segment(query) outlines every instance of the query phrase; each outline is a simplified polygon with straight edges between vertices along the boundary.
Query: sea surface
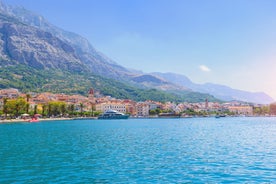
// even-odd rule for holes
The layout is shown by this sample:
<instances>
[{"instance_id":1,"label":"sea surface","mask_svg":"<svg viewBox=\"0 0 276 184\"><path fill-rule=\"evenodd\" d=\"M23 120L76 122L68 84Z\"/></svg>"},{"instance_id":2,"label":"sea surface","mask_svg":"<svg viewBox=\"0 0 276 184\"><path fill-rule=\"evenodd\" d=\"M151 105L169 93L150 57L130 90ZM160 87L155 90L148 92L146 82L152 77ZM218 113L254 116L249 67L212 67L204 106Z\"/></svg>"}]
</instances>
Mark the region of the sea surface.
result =
<instances>
[{"instance_id":1,"label":"sea surface","mask_svg":"<svg viewBox=\"0 0 276 184\"><path fill-rule=\"evenodd\" d=\"M54 121L34 123L20 123L0 124L0 183L136 183L276 183L276 118L268 118L244 117L242 118L197 118L175 119L139 119L117 120L88 120Z\"/></svg>"}]
</instances>

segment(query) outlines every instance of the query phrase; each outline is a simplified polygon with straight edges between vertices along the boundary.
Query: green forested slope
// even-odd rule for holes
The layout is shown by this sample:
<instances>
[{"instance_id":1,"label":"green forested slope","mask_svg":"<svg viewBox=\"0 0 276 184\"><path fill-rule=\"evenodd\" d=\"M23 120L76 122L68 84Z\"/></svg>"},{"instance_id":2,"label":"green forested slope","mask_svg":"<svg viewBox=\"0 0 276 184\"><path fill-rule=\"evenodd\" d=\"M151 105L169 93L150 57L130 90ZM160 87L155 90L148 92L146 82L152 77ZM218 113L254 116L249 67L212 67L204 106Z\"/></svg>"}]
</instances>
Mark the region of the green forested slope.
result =
<instances>
[{"instance_id":1,"label":"green forested slope","mask_svg":"<svg viewBox=\"0 0 276 184\"><path fill-rule=\"evenodd\" d=\"M42 70L36 69L23 65L18 65L14 66L2 67L0 71L0 89L9 88L17 88L23 92L27 92L31 91L36 92L50 92L55 93L78 94L86 95L88 91L91 87L99 91L104 95L109 95L116 98L127 99L131 99L137 101L151 100L160 101L171 101L180 102L184 101L193 102L203 101L207 98L211 101L216 99L210 95L192 92L186 92L175 94L162 91L154 89L141 89L123 82L119 82L115 80L106 78L88 73L75 73L58 70Z\"/></svg>"}]
</instances>

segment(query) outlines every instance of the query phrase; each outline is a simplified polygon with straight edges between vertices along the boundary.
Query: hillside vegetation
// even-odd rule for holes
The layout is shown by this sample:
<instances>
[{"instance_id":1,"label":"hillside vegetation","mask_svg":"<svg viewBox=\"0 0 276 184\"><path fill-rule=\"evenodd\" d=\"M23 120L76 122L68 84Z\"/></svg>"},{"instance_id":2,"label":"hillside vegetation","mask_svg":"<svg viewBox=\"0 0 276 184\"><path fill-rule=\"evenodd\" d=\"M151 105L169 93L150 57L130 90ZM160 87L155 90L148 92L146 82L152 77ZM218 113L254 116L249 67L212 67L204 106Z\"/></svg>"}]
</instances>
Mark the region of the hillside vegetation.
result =
<instances>
[{"instance_id":1,"label":"hillside vegetation","mask_svg":"<svg viewBox=\"0 0 276 184\"><path fill-rule=\"evenodd\" d=\"M16 88L24 92L34 91L35 92L45 92L75 94L81 94L85 95L91 87L97 90L104 95L109 95L116 98L131 99L137 101L151 100L160 101L171 101L180 102L187 101L192 102L203 101L207 98L211 101L216 99L209 95L193 92L187 89L159 79L150 75L132 78L138 74L119 65L93 48L87 40L76 34L65 31L51 24L42 17L24 9L19 7L10 7L0 2L0 88Z\"/></svg>"},{"instance_id":2,"label":"hillside vegetation","mask_svg":"<svg viewBox=\"0 0 276 184\"><path fill-rule=\"evenodd\" d=\"M31 91L36 92L51 92L56 93L75 94L79 94L86 95L89 89L92 87L103 95L109 95L113 97L124 99L131 99L137 101L153 100L162 102L167 101L184 102L182 101L195 102L203 101L207 98L211 101L217 99L207 94L203 94L199 93L189 92L181 94L172 94L162 91L154 89L141 89L131 85L128 85L122 82L119 82L115 80L87 73L73 73L60 70L41 70L33 68L23 65L17 65L15 66L10 66L1 68L0 73L1 78L0 81L0 88L17 88L23 92L27 92Z\"/></svg>"}]
</instances>

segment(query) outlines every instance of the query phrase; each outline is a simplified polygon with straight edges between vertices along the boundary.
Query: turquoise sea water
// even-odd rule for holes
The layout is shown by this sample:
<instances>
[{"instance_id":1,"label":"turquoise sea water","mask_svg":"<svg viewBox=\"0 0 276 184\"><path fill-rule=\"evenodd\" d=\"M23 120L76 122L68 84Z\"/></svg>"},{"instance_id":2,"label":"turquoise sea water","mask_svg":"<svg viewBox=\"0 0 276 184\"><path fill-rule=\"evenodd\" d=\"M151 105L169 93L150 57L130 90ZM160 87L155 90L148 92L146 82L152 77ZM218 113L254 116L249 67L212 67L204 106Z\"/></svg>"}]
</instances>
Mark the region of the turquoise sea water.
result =
<instances>
[{"instance_id":1,"label":"turquoise sea water","mask_svg":"<svg viewBox=\"0 0 276 184\"><path fill-rule=\"evenodd\" d=\"M84 120L31 123L0 124L0 183L188 183L276 183L276 118L189 118L187 119L139 119L117 120Z\"/></svg>"}]
</instances>

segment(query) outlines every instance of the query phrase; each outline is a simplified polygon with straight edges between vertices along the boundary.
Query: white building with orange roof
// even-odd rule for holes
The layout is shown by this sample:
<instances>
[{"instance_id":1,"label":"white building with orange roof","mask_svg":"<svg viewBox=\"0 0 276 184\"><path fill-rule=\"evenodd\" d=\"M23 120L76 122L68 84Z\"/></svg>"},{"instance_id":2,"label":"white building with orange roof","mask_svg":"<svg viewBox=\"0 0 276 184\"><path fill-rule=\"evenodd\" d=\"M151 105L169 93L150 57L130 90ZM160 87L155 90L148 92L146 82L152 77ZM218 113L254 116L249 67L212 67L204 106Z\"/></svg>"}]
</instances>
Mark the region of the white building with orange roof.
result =
<instances>
[{"instance_id":1,"label":"white building with orange roof","mask_svg":"<svg viewBox=\"0 0 276 184\"><path fill-rule=\"evenodd\" d=\"M99 111L104 112L111 109L114 110L115 110L122 113L127 113L127 105L123 103L119 102L106 102L102 103L96 104L96 111Z\"/></svg>"},{"instance_id":2,"label":"white building with orange roof","mask_svg":"<svg viewBox=\"0 0 276 184\"><path fill-rule=\"evenodd\" d=\"M63 102L67 102L69 98L69 95L61 94L56 94L55 97L56 95L56 100L59 101Z\"/></svg>"},{"instance_id":3,"label":"white building with orange roof","mask_svg":"<svg viewBox=\"0 0 276 184\"><path fill-rule=\"evenodd\" d=\"M32 97L31 99L30 97L30 102L32 102L36 104L45 104L51 101L56 101L57 99L55 95L51 93L47 92L43 93L42 93Z\"/></svg>"},{"instance_id":4,"label":"white building with orange roof","mask_svg":"<svg viewBox=\"0 0 276 184\"><path fill-rule=\"evenodd\" d=\"M229 111L234 113L236 114L249 115L253 115L253 107L251 106L230 106L228 107L227 107Z\"/></svg>"},{"instance_id":5,"label":"white building with orange roof","mask_svg":"<svg viewBox=\"0 0 276 184\"><path fill-rule=\"evenodd\" d=\"M142 117L148 117L149 115L149 109L150 111L149 107L150 107L148 103L143 102L139 102L136 104L136 108L137 114L136 114L139 118L139 116Z\"/></svg>"},{"instance_id":6,"label":"white building with orange roof","mask_svg":"<svg viewBox=\"0 0 276 184\"><path fill-rule=\"evenodd\" d=\"M72 96L68 96L68 98L66 102L70 104L77 104L81 102L82 101L83 102L84 101L84 97L80 95L70 95Z\"/></svg>"},{"instance_id":7,"label":"white building with orange roof","mask_svg":"<svg viewBox=\"0 0 276 184\"><path fill-rule=\"evenodd\" d=\"M4 89L0 90L0 99L5 98L13 99L19 97L20 93L18 89L11 88L9 89Z\"/></svg>"}]
</instances>

